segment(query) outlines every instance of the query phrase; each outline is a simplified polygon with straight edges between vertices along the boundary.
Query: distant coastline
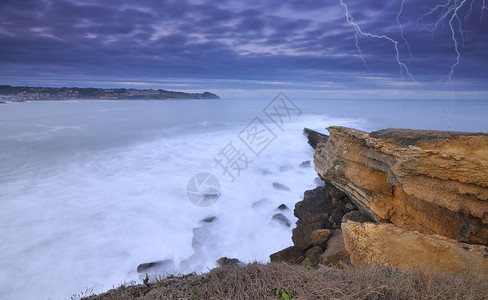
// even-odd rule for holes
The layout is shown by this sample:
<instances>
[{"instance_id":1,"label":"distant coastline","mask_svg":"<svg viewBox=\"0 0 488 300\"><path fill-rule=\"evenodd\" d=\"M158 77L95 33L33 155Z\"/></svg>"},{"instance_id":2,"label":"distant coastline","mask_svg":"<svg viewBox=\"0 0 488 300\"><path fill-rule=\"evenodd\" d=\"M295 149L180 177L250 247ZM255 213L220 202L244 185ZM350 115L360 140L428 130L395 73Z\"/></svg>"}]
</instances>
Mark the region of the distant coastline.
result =
<instances>
[{"instance_id":1,"label":"distant coastline","mask_svg":"<svg viewBox=\"0 0 488 300\"><path fill-rule=\"evenodd\" d=\"M162 89L136 89L114 88L113 89L65 87L58 88L0 85L0 102L11 101L15 102L30 101L55 100L160 100L183 99L221 99L218 95L209 92L197 93L190 93L174 91L170 91Z\"/></svg>"}]
</instances>

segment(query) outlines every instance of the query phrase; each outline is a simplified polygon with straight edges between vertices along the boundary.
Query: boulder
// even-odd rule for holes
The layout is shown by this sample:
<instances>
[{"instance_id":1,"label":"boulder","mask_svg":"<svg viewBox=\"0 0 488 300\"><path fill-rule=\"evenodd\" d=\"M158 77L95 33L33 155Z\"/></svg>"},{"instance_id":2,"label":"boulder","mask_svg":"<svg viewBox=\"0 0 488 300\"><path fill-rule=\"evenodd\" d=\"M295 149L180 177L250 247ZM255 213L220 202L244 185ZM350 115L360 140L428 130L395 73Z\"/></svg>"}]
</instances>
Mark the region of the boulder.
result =
<instances>
[{"instance_id":1,"label":"boulder","mask_svg":"<svg viewBox=\"0 0 488 300\"><path fill-rule=\"evenodd\" d=\"M335 266L339 265L343 262L349 262L349 254L345 247L342 232L342 230L334 230L331 238L327 241L326 249L320 258L321 264L326 265L330 265Z\"/></svg>"},{"instance_id":2,"label":"boulder","mask_svg":"<svg viewBox=\"0 0 488 300\"><path fill-rule=\"evenodd\" d=\"M358 223L350 221L342 224L342 228L345 247L350 254L352 264L373 267L385 267L402 270L415 270L420 269L437 273L462 273L472 276L483 278L488 278L488 247L463 243L437 235L424 234L417 231L409 231L390 224Z\"/></svg>"},{"instance_id":3,"label":"boulder","mask_svg":"<svg viewBox=\"0 0 488 300\"><path fill-rule=\"evenodd\" d=\"M325 213L327 214L331 214L334 208L332 204L331 199L327 197L326 192L331 186L325 187L318 187L312 190L305 191L303 200L295 204L294 215L299 219L306 219L314 215Z\"/></svg>"},{"instance_id":4,"label":"boulder","mask_svg":"<svg viewBox=\"0 0 488 300\"><path fill-rule=\"evenodd\" d=\"M282 211L289 210L289 208L284 204L282 204L278 206L276 210Z\"/></svg>"},{"instance_id":5,"label":"boulder","mask_svg":"<svg viewBox=\"0 0 488 300\"><path fill-rule=\"evenodd\" d=\"M325 249L328 240L331 235L331 230L327 229L319 229L313 231L310 236L311 240L313 246L319 246Z\"/></svg>"},{"instance_id":6,"label":"boulder","mask_svg":"<svg viewBox=\"0 0 488 300\"><path fill-rule=\"evenodd\" d=\"M417 231L427 234L436 234L462 242L484 245L488 245L488 134L398 129L388 129L370 133L345 127L328 127L330 135L326 143L317 143L314 158L315 169L321 178L344 192L358 208L370 219L383 223L392 223L397 226L412 231Z\"/></svg>"},{"instance_id":7,"label":"boulder","mask_svg":"<svg viewBox=\"0 0 488 300\"><path fill-rule=\"evenodd\" d=\"M271 254L270 257L271 262L285 262L293 264L299 264L305 259L304 252L299 248L295 246L291 246L275 253Z\"/></svg>"},{"instance_id":8,"label":"boulder","mask_svg":"<svg viewBox=\"0 0 488 300\"><path fill-rule=\"evenodd\" d=\"M278 190L280 190L289 191L290 189L289 187L283 184L277 182L273 182L273 187Z\"/></svg>"},{"instance_id":9,"label":"boulder","mask_svg":"<svg viewBox=\"0 0 488 300\"><path fill-rule=\"evenodd\" d=\"M276 222L281 225L288 227L292 226L291 225L291 223L287 217L281 213L276 213L278 214L273 215L271 219L271 220Z\"/></svg>"},{"instance_id":10,"label":"boulder","mask_svg":"<svg viewBox=\"0 0 488 300\"><path fill-rule=\"evenodd\" d=\"M318 187L312 190L305 191L303 200L295 204L294 214L298 219L296 226L292 232L292 240L295 246L305 251L314 245L311 238L312 232L321 229L333 229L332 225L328 219L334 208L333 204L328 192L329 189L334 188L330 184L323 187Z\"/></svg>"},{"instance_id":11,"label":"boulder","mask_svg":"<svg viewBox=\"0 0 488 300\"><path fill-rule=\"evenodd\" d=\"M210 216L205 218L201 220L199 221L205 223L210 223L214 222L217 218L216 216Z\"/></svg>"},{"instance_id":12,"label":"boulder","mask_svg":"<svg viewBox=\"0 0 488 300\"><path fill-rule=\"evenodd\" d=\"M352 221L360 223L370 222L371 220L365 216L362 212L358 210L354 210L347 213L342 217L341 223L345 223L348 221Z\"/></svg>"},{"instance_id":13,"label":"boulder","mask_svg":"<svg viewBox=\"0 0 488 300\"><path fill-rule=\"evenodd\" d=\"M312 245L311 233L319 229L323 229L331 226L327 219L328 219L328 214L318 214L306 219L302 219L297 221L296 226L292 231L292 240L295 246L299 248L304 251L311 247Z\"/></svg>"},{"instance_id":14,"label":"boulder","mask_svg":"<svg viewBox=\"0 0 488 300\"><path fill-rule=\"evenodd\" d=\"M315 246L306 251L305 255L308 260L307 259L308 266L316 266L319 264L320 260L320 256L323 252L323 249L319 246Z\"/></svg>"},{"instance_id":15,"label":"boulder","mask_svg":"<svg viewBox=\"0 0 488 300\"><path fill-rule=\"evenodd\" d=\"M334 208L328 220L334 227L340 226L342 218L344 214L343 213L342 209L338 208Z\"/></svg>"},{"instance_id":16,"label":"boulder","mask_svg":"<svg viewBox=\"0 0 488 300\"><path fill-rule=\"evenodd\" d=\"M307 160L309 161L305 161L303 162L298 166L301 168L310 168L311 166L311 161Z\"/></svg>"},{"instance_id":17,"label":"boulder","mask_svg":"<svg viewBox=\"0 0 488 300\"><path fill-rule=\"evenodd\" d=\"M303 133L307 136L309 145L314 149L316 149L317 145L321 143L326 143L328 138L328 136L322 133L320 133L311 129L305 127Z\"/></svg>"},{"instance_id":18,"label":"boulder","mask_svg":"<svg viewBox=\"0 0 488 300\"><path fill-rule=\"evenodd\" d=\"M137 271L141 280L147 277L151 283L152 283L161 278L167 277L167 276L175 274L179 271L176 267L172 259L167 259L165 260L160 260L147 263L143 263L137 266Z\"/></svg>"},{"instance_id":19,"label":"boulder","mask_svg":"<svg viewBox=\"0 0 488 300\"><path fill-rule=\"evenodd\" d=\"M239 260L235 258L221 257L216 262L219 267L235 265L236 266L244 266L245 264Z\"/></svg>"}]
</instances>

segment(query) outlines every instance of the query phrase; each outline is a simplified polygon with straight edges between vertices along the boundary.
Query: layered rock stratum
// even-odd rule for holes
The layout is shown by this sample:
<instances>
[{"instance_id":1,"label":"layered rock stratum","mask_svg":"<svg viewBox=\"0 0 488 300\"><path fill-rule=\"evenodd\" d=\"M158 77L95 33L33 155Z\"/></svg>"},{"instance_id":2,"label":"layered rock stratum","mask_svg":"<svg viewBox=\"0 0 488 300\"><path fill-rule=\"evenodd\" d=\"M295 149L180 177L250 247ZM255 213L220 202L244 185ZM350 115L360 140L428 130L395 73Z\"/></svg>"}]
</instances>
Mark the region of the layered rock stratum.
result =
<instances>
[{"instance_id":1,"label":"layered rock stratum","mask_svg":"<svg viewBox=\"0 0 488 300\"><path fill-rule=\"evenodd\" d=\"M463 242L488 245L488 134L474 133L389 129L370 133L345 127L329 127L330 136L326 143L318 144L314 155L315 169L321 178L346 193L349 197L363 212L376 221L381 223L390 222L399 227L428 234L436 234Z\"/></svg>"},{"instance_id":2,"label":"layered rock stratum","mask_svg":"<svg viewBox=\"0 0 488 300\"><path fill-rule=\"evenodd\" d=\"M295 215L299 219L293 232L294 252L290 253L292 258L300 257L300 263L313 265L317 262L309 255L319 244L323 251L319 259L322 264L348 264L405 270L423 269L435 273L457 272L477 277L488 278L488 134L459 132L398 129L386 129L370 133L346 127L328 127L329 136L308 129L304 130L309 139L309 144L315 149L314 160L315 170L326 185L305 193L304 199L295 206ZM333 229L334 235L326 235L318 244L311 241L327 229ZM324 214L317 222L318 212Z\"/></svg>"}]
</instances>

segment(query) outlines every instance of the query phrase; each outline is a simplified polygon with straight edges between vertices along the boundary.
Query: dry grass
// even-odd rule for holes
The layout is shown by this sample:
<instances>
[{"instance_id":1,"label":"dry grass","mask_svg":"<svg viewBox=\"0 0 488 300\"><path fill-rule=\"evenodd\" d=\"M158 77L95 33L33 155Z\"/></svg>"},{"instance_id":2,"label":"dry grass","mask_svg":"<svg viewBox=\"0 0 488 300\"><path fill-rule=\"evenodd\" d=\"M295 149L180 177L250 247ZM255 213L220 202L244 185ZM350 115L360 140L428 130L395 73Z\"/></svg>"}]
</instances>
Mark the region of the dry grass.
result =
<instances>
[{"instance_id":1,"label":"dry grass","mask_svg":"<svg viewBox=\"0 0 488 300\"><path fill-rule=\"evenodd\" d=\"M190 275L165 279L150 285L123 286L103 294L86 298L91 300L114 299L143 299L147 300L158 299L264 299L337 299L365 300L370 299L467 299L488 299L488 284L487 280L468 278L458 275L443 276L428 274L420 272L408 273L395 272L387 269L378 270L358 269L354 268L344 269L320 267L315 269L309 269L297 266L280 263L262 264L255 263L240 267L232 266L214 269L207 273L200 275Z\"/></svg>"}]
</instances>

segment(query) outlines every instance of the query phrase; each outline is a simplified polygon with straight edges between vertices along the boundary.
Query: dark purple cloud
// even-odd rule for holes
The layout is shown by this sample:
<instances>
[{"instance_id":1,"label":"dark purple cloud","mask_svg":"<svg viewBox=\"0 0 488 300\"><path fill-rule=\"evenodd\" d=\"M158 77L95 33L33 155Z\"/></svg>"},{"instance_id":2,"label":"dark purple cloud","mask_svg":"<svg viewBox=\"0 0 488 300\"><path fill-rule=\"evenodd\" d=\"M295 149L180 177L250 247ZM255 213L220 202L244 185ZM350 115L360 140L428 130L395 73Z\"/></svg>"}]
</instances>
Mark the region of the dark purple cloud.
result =
<instances>
[{"instance_id":1,"label":"dark purple cloud","mask_svg":"<svg viewBox=\"0 0 488 300\"><path fill-rule=\"evenodd\" d=\"M363 64L355 44L355 28L346 21L344 8L339 0L247 1L218 1L186 0L170 1L148 0L135 1L119 0L98 1L92 0L3 0L0 4L0 81L7 84L28 83L34 78L37 83L46 78L55 86L57 76L60 82L79 82L81 78L104 81L151 81L159 78L228 80L256 82L286 82L293 85L328 82L328 88L347 89L394 89L410 80L401 76L394 46L390 41L362 36L358 39L367 67ZM423 89L447 75L456 61L456 54L449 23L452 13L431 32L442 12L438 10L423 17L430 9L444 3L452 4L462 2L458 0L433 1L405 0L402 14L398 16L402 1L375 1L344 0L354 20L364 32L376 35L384 35L398 41L399 57L419 83L412 89ZM451 18L461 58L452 78L455 89L488 90L488 9L482 10L482 0L465 1L458 12L459 18ZM397 18L401 25L411 53L403 40ZM463 27L464 33L458 32L459 24ZM381 78L376 81L363 78Z\"/></svg>"}]
</instances>

